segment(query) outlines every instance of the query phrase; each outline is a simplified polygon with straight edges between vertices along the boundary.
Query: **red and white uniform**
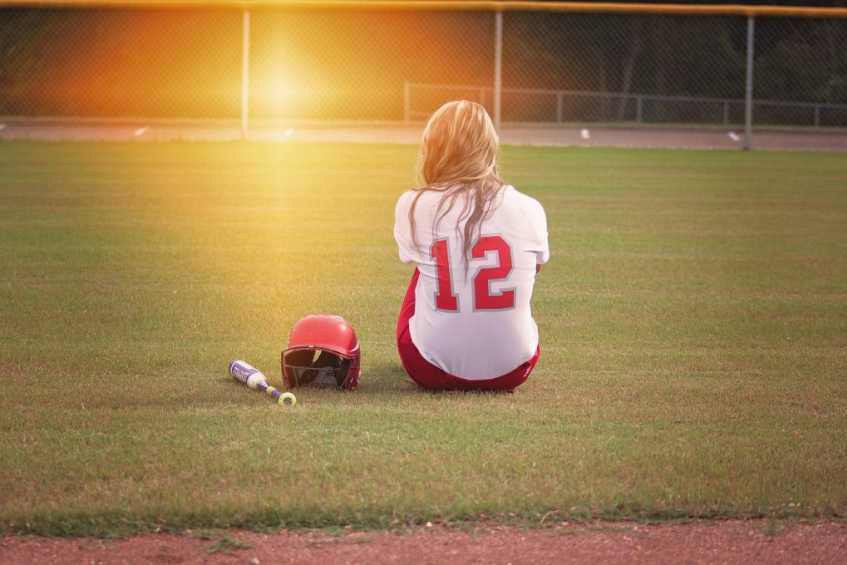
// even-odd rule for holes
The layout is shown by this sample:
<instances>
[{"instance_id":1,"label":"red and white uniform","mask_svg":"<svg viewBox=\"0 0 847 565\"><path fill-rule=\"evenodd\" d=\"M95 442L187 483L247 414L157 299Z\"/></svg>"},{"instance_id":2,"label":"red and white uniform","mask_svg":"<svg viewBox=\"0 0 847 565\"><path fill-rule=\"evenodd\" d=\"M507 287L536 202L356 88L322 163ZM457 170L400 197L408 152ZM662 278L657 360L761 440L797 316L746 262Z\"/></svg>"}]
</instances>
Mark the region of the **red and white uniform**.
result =
<instances>
[{"instance_id":1,"label":"red and white uniform","mask_svg":"<svg viewBox=\"0 0 847 565\"><path fill-rule=\"evenodd\" d=\"M538 330L531 313L531 300L537 267L550 259L545 211L539 202L507 185L500 192L489 217L482 222L479 238L475 237L467 263L463 259L461 216L464 203L461 197L433 230L433 225L442 192L430 191L421 192L415 210L417 246L413 244L408 216L412 201L418 193L409 191L400 196L396 206L394 234L402 262L415 262L419 276L415 274L405 304L409 338L422 358L445 373L462 381L482 382L502 377L529 363L524 380L537 359L539 348ZM403 351L401 336L405 316L403 310L398 325L398 340L404 365L415 380Z\"/></svg>"}]
</instances>

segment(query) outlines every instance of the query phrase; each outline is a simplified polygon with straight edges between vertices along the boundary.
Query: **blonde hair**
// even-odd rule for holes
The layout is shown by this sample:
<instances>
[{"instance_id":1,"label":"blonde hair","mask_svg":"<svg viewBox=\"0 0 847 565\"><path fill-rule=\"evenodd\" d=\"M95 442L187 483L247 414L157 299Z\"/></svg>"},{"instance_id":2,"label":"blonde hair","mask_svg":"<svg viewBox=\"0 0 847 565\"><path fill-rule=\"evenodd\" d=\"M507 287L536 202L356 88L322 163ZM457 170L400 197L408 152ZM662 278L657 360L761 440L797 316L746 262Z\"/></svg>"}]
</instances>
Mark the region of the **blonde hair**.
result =
<instances>
[{"instance_id":1,"label":"blonde hair","mask_svg":"<svg viewBox=\"0 0 847 565\"><path fill-rule=\"evenodd\" d=\"M457 234L461 237L464 263L467 268L472 241L480 235L481 225L493 210L495 200L505 183L497 175L496 160L499 138L490 117L483 106L472 101L461 100L445 103L431 116L424 130L418 160L418 173L425 186L414 189L416 194L408 211L413 243L417 245L414 213L419 199L424 192L432 191L444 193L438 203L432 228L434 234L440 221L453 209L457 201L462 196L462 208L456 228ZM463 233L458 228L465 221Z\"/></svg>"}]
</instances>

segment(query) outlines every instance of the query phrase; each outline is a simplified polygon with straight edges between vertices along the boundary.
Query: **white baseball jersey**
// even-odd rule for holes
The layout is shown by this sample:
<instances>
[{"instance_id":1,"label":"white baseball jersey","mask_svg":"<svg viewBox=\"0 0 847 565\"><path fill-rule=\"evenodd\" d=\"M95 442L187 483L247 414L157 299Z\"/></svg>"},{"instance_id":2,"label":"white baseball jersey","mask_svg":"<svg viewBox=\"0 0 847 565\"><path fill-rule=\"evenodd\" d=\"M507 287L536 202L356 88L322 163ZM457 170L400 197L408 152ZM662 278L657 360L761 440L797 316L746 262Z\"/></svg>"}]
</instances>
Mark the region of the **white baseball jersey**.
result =
<instances>
[{"instance_id":1,"label":"white baseball jersey","mask_svg":"<svg viewBox=\"0 0 847 565\"><path fill-rule=\"evenodd\" d=\"M534 355L538 345L538 329L532 317L530 304L538 265L548 262L549 254L546 215L539 202L508 185L500 191L491 214L482 224L479 238L474 237L466 271L462 245L463 223L457 226L464 203L461 196L433 232L436 210L443 193L432 191L421 192L415 210L417 246L413 244L408 214L416 192L406 191L396 204L394 235L399 247L400 261L415 263L420 272L416 293L415 312L409 323L411 339L424 358L449 374L469 380L491 379L511 372Z\"/></svg>"}]
</instances>

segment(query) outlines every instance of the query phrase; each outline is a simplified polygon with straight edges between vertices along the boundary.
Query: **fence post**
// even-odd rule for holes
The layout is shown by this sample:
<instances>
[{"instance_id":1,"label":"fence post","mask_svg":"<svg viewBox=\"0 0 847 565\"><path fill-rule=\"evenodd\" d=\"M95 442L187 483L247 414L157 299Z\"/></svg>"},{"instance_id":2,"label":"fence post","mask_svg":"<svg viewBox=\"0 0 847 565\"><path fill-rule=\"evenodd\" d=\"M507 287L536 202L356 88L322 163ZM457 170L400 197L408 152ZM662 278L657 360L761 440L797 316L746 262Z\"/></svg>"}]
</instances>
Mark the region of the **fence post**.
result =
<instances>
[{"instance_id":1,"label":"fence post","mask_svg":"<svg viewBox=\"0 0 847 565\"><path fill-rule=\"evenodd\" d=\"M556 91L556 119L557 123L561 123L563 118L563 95L562 91Z\"/></svg>"},{"instance_id":2,"label":"fence post","mask_svg":"<svg viewBox=\"0 0 847 565\"><path fill-rule=\"evenodd\" d=\"M404 115L404 123L409 124L411 117L411 96L410 85L409 81L404 81Z\"/></svg>"},{"instance_id":3,"label":"fence post","mask_svg":"<svg viewBox=\"0 0 847 565\"><path fill-rule=\"evenodd\" d=\"M752 131L753 109L753 75L754 53L754 29L755 23L754 16L749 15L747 19L747 52L745 98L745 132L743 144L743 150L750 150L752 147Z\"/></svg>"},{"instance_id":4,"label":"fence post","mask_svg":"<svg viewBox=\"0 0 847 565\"><path fill-rule=\"evenodd\" d=\"M494 80L493 102L494 108L494 125L499 130L501 126L501 100L502 72L502 54L503 32L503 13L500 9L495 12L495 57Z\"/></svg>"},{"instance_id":5,"label":"fence post","mask_svg":"<svg viewBox=\"0 0 847 565\"><path fill-rule=\"evenodd\" d=\"M642 123L643 112L642 101L643 100L642 96L636 96L636 119L637 123Z\"/></svg>"},{"instance_id":6,"label":"fence post","mask_svg":"<svg viewBox=\"0 0 847 565\"><path fill-rule=\"evenodd\" d=\"M247 139L249 131L249 59L250 37L250 11L244 8L243 15L242 38L242 72L241 105L241 134L243 139Z\"/></svg>"},{"instance_id":7,"label":"fence post","mask_svg":"<svg viewBox=\"0 0 847 565\"><path fill-rule=\"evenodd\" d=\"M815 104L814 109L814 127L816 128L820 127L820 106L819 104Z\"/></svg>"}]
</instances>

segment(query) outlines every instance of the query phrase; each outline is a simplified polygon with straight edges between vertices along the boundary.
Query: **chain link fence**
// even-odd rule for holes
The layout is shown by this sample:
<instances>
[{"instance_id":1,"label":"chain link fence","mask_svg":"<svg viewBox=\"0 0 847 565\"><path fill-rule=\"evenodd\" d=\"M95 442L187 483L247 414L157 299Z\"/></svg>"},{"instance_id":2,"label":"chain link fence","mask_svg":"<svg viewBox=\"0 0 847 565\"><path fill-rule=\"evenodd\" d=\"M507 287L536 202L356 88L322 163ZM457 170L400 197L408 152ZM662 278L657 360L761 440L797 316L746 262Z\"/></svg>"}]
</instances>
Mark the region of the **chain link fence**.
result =
<instances>
[{"instance_id":1,"label":"chain link fence","mask_svg":"<svg viewBox=\"0 0 847 565\"><path fill-rule=\"evenodd\" d=\"M507 121L672 123L681 124L716 124L742 121L745 78L745 19L737 17L698 17L651 15L534 14L530 13L507 18L505 33L509 39L504 45L504 88L517 90L504 94L503 119ZM543 66L530 64L538 53L544 53ZM519 88L550 89L550 93L541 95ZM742 102L727 109L723 102L729 100Z\"/></svg>"},{"instance_id":2,"label":"chain link fence","mask_svg":"<svg viewBox=\"0 0 847 565\"><path fill-rule=\"evenodd\" d=\"M234 11L174 10L0 9L0 113L8 116L100 118L105 117L220 118L237 117L240 105L241 13Z\"/></svg>"},{"instance_id":3,"label":"chain link fence","mask_svg":"<svg viewBox=\"0 0 847 565\"><path fill-rule=\"evenodd\" d=\"M705 16L650 14L458 11L418 10L407 8L380 10L274 7L252 9L248 16L239 8L0 8L0 121L31 120L221 120L253 127L279 122L402 124L423 120L445 100L464 98L480 101L507 126L584 124L636 127L739 127L745 124L748 22L745 16ZM840 132L847 124L847 18L755 17L752 125ZM497 17L502 19L499 72L497 68Z\"/></svg>"}]
</instances>

